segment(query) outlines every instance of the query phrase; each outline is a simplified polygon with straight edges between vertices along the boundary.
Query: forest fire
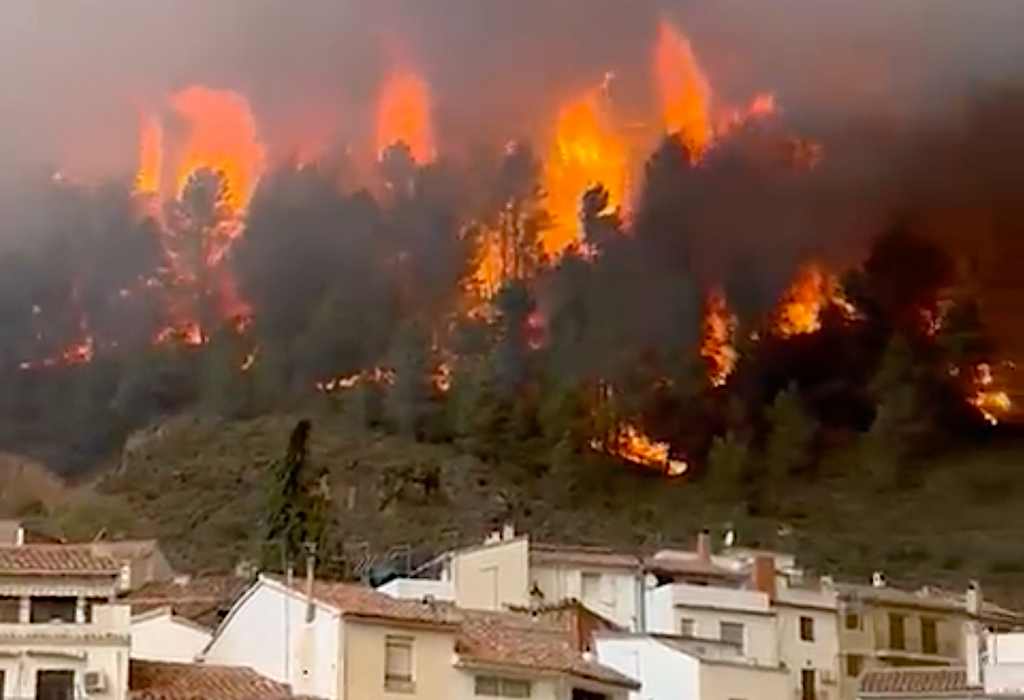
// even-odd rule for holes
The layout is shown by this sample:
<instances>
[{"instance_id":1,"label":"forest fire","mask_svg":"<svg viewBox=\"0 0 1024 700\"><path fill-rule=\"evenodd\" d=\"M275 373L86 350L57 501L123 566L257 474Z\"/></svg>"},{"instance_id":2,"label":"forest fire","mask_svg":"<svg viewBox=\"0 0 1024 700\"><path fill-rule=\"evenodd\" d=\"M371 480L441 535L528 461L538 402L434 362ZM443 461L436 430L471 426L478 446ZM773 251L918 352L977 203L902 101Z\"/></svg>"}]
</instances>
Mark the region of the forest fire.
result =
<instances>
[{"instance_id":1,"label":"forest fire","mask_svg":"<svg viewBox=\"0 0 1024 700\"><path fill-rule=\"evenodd\" d=\"M700 353L708 367L708 375L711 385L715 387L724 386L736 365L738 354L733 344L736 326L736 316L729 310L723 290L714 287L706 297L703 332Z\"/></svg>"},{"instance_id":2,"label":"forest fire","mask_svg":"<svg viewBox=\"0 0 1024 700\"><path fill-rule=\"evenodd\" d=\"M435 152L431 112L432 108L429 86L420 74L408 67L405 62L398 62L395 67L386 77L379 94L376 121L376 151L379 158L387 148L400 143L408 147L415 162L422 165L434 160Z\"/></svg>"},{"instance_id":3,"label":"forest fire","mask_svg":"<svg viewBox=\"0 0 1024 700\"><path fill-rule=\"evenodd\" d=\"M781 337L787 337L815 332L821 328L823 312L828 308L836 308L846 318L855 318L858 311L847 299L837 278L817 264L808 264L801 269L796 278L783 294L775 313L772 331Z\"/></svg>"},{"instance_id":4,"label":"forest fire","mask_svg":"<svg viewBox=\"0 0 1024 700\"><path fill-rule=\"evenodd\" d=\"M659 470L669 477L679 477L686 473L689 467L686 460L672 459L669 444L654 441L633 425L628 423L617 427L611 437L606 441L596 440L591 442L592 448L638 465Z\"/></svg>"},{"instance_id":5,"label":"forest fire","mask_svg":"<svg viewBox=\"0 0 1024 700\"><path fill-rule=\"evenodd\" d=\"M997 425L1000 420L1000 416L1004 415L1012 409L1012 402L1005 390L996 387L991 365L987 363L981 363L974 368L973 384L975 388L974 393L969 397L969 402L976 407L990 424Z\"/></svg>"}]
</instances>

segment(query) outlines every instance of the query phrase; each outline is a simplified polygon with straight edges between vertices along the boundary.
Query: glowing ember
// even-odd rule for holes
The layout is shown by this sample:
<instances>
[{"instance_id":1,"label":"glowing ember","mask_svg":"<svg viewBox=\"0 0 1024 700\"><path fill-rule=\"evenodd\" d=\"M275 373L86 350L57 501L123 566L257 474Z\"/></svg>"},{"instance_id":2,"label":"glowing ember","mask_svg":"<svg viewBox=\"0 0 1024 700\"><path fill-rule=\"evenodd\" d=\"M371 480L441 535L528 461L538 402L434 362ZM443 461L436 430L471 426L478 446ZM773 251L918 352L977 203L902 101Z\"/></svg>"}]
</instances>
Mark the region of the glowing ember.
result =
<instances>
[{"instance_id":1,"label":"glowing ember","mask_svg":"<svg viewBox=\"0 0 1024 700\"><path fill-rule=\"evenodd\" d=\"M719 289L714 289L709 294L706 301L703 329L703 335L700 352L708 367L708 377L713 387L723 386L734 369L738 358L738 354L733 344L736 324L736 318L729 309L723 292Z\"/></svg>"},{"instance_id":2,"label":"glowing ember","mask_svg":"<svg viewBox=\"0 0 1024 700\"><path fill-rule=\"evenodd\" d=\"M424 164L430 162L435 157L431 112L431 100L429 86L416 72L401 64L386 77L379 96L376 121L376 144L378 156L389 147L402 142L406 145L417 163Z\"/></svg>"},{"instance_id":3,"label":"glowing ember","mask_svg":"<svg viewBox=\"0 0 1024 700\"><path fill-rule=\"evenodd\" d=\"M669 446L665 443L653 441L632 424L626 424L617 428L611 439L603 442L599 440L592 441L590 446L594 449L642 466L656 468L671 477L682 476L688 469L687 461L671 459Z\"/></svg>"},{"instance_id":4,"label":"glowing ember","mask_svg":"<svg viewBox=\"0 0 1024 700\"><path fill-rule=\"evenodd\" d=\"M991 366L987 363L981 363L975 367L973 380L975 391L968 401L978 409L988 422L994 425L999 424L999 416L1004 415L1012 409L1013 405L1011 400L1006 392L994 386L995 382Z\"/></svg>"},{"instance_id":5,"label":"glowing ember","mask_svg":"<svg viewBox=\"0 0 1024 700\"><path fill-rule=\"evenodd\" d=\"M316 383L315 387L319 392L328 393L349 389L364 384L392 384L394 380L394 371L378 367L373 369L347 376L334 378Z\"/></svg>"},{"instance_id":6,"label":"glowing ember","mask_svg":"<svg viewBox=\"0 0 1024 700\"><path fill-rule=\"evenodd\" d=\"M781 337L788 337L815 332L821 328L823 310L830 307L838 308L846 318L855 318L858 311L846 298L839 282L836 277L815 264L810 264L801 269L796 279L785 292L775 312L773 331Z\"/></svg>"}]
</instances>

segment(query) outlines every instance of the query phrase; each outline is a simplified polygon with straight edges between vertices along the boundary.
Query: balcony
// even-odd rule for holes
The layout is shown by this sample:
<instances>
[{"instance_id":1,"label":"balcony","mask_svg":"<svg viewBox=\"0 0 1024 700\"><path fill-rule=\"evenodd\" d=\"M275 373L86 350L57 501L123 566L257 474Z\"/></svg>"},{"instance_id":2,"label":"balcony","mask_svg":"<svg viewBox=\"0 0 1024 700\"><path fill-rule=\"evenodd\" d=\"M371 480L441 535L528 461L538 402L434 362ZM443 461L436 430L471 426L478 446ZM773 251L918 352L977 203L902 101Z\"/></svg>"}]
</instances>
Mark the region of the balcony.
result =
<instances>
[{"instance_id":1,"label":"balcony","mask_svg":"<svg viewBox=\"0 0 1024 700\"><path fill-rule=\"evenodd\" d=\"M671 597L673 606L684 607L703 608L753 613L771 613L770 599L767 594L758 591L706 586L698 586L680 583L674 583L663 587L671 590Z\"/></svg>"},{"instance_id":2,"label":"balcony","mask_svg":"<svg viewBox=\"0 0 1024 700\"><path fill-rule=\"evenodd\" d=\"M93 605L91 619L87 622L70 622L59 620L48 622L0 622L0 646L38 642L102 642L126 644L130 641L131 606L125 605Z\"/></svg>"}]
</instances>

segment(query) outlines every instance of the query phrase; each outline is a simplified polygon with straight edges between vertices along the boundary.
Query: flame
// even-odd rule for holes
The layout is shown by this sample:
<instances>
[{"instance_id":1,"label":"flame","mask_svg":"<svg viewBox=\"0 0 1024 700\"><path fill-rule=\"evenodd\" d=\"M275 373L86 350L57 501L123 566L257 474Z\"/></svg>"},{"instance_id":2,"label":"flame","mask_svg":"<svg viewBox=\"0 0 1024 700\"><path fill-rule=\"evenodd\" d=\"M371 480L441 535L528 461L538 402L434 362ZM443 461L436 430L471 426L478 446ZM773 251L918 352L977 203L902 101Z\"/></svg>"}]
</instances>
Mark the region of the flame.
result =
<instances>
[{"instance_id":1,"label":"flame","mask_svg":"<svg viewBox=\"0 0 1024 700\"><path fill-rule=\"evenodd\" d=\"M551 229L546 232L543 241L546 252L554 257L579 240L579 202L584 191L595 184L603 185L609 193L609 210L620 209L624 201L629 167L629 153L622 137L615 129L611 119L606 77L605 83L564 104L558 111L553 142L545 173L544 188L548 196L547 205L554 221Z\"/></svg>"},{"instance_id":2,"label":"flame","mask_svg":"<svg viewBox=\"0 0 1024 700\"><path fill-rule=\"evenodd\" d=\"M971 405L975 406L990 424L995 425L999 424L999 416L1006 414L1013 408L1013 404L1007 392L996 387L991 366L987 363L981 363L974 367L973 383L974 387L974 394L968 399Z\"/></svg>"},{"instance_id":3,"label":"flame","mask_svg":"<svg viewBox=\"0 0 1024 700\"><path fill-rule=\"evenodd\" d=\"M395 378L394 371L385 368L377 367L372 369L350 375L333 378L315 383L315 387L319 392L328 393L348 389L364 384L392 384Z\"/></svg>"},{"instance_id":4,"label":"flame","mask_svg":"<svg viewBox=\"0 0 1024 700\"><path fill-rule=\"evenodd\" d=\"M729 309L722 289L715 288L707 296L700 353L707 363L710 383L715 387L723 386L734 369L738 358L738 354L733 344L736 322L736 317Z\"/></svg>"},{"instance_id":5,"label":"flame","mask_svg":"<svg viewBox=\"0 0 1024 700\"><path fill-rule=\"evenodd\" d=\"M775 313L773 331L782 338L817 332L821 327L823 311L830 306L838 308L846 318L855 318L857 310L847 298L837 278L818 265L813 263L805 266L799 271L795 280L784 293Z\"/></svg>"},{"instance_id":6,"label":"flame","mask_svg":"<svg viewBox=\"0 0 1024 700\"><path fill-rule=\"evenodd\" d=\"M752 119L766 116L777 112L777 105L773 94L759 93L745 109L718 108L709 80L697 60L689 39L678 29L664 19L659 22L658 35L654 53L654 74L663 114L662 118L667 134L679 134L688 147L694 161L699 160L716 141Z\"/></svg>"},{"instance_id":7,"label":"flame","mask_svg":"<svg viewBox=\"0 0 1024 700\"><path fill-rule=\"evenodd\" d=\"M669 444L652 440L632 424L627 423L617 427L611 439L603 442L599 440L590 441L594 449L642 466L656 468L671 477L682 476L690 467L685 460L671 459Z\"/></svg>"},{"instance_id":8,"label":"flame","mask_svg":"<svg viewBox=\"0 0 1024 700\"><path fill-rule=\"evenodd\" d=\"M265 166L265 151L259 140L255 120L246 99L236 92L213 90L202 86L190 86L173 95L169 103L186 124L184 139L179 146L174 165L175 196L180 196L192 174L198 170L206 168L222 173L228 189L228 203L236 213L240 213L248 204Z\"/></svg>"},{"instance_id":9,"label":"flame","mask_svg":"<svg viewBox=\"0 0 1024 700\"><path fill-rule=\"evenodd\" d=\"M420 75L403 64L399 64L386 78L379 93L376 121L376 149L379 156L388 148L398 143L403 143L410 149L412 156L417 163L424 164L433 160L435 155L431 111L431 98L429 86Z\"/></svg>"},{"instance_id":10,"label":"flame","mask_svg":"<svg viewBox=\"0 0 1024 700\"><path fill-rule=\"evenodd\" d=\"M156 195L161 192L161 187L163 168L163 129L159 120L152 115L142 114L140 128L139 165L135 180L136 191L142 194Z\"/></svg>"}]
</instances>

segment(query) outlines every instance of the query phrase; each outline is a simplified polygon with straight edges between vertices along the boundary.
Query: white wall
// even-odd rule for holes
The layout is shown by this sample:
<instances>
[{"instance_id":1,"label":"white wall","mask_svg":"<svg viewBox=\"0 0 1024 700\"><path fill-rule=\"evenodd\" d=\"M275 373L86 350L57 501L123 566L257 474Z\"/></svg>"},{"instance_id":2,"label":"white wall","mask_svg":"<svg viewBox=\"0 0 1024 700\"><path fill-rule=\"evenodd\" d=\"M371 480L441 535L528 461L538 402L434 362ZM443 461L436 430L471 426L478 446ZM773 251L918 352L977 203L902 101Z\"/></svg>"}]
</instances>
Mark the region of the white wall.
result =
<instances>
[{"instance_id":1,"label":"white wall","mask_svg":"<svg viewBox=\"0 0 1024 700\"><path fill-rule=\"evenodd\" d=\"M304 597L271 580L260 579L237 603L223 623L203 656L210 663L250 667L268 678L292 685L296 694L317 696L329 700L338 700L340 692L339 680L342 676L341 661L341 623L339 614L317 603L315 619L310 626L305 621L307 603Z\"/></svg>"},{"instance_id":2,"label":"white wall","mask_svg":"<svg viewBox=\"0 0 1024 700\"><path fill-rule=\"evenodd\" d=\"M791 694L788 681L789 674L782 668L767 668L737 663L712 662L700 664L700 683L699 696L700 700L792 700L795 696Z\"/></svg>"},{"instance_id":3,"label":"white wall","mask_svg":"<svg viewBox=\"0 0 1024 700\"><path fill-rule=\"evenodd\" d=\"M630 700L697 700L699 696L699 663L697 659L649 637L610 637L598 636L595 640L596 654L601 663L641 682L641 689L630 693Z\"/></svg>"},{"instance_id":4,"label":"white wall","mask_svg":"<svg viewBox=\"0 0 1024 700\"><path fill-rule=\"evenodd\" d=\"M170 612L162 612L158 614L138 616L132 620L131 631L131 658L156 661L188 663L194 661L206 648L214 635L195 624L176 618Z\"/></svg>"},{"instance_id":5,"label":"white wall","mask_svg":"<svg viewBox=\"0 0 1024 700\"><path fill-rule=\"evenodd\" d=\"M814 669L819 698L824 690L830 698L838 696L840 680L838 614L834 611L788 606L780 604L776 606L780 654L780 659L790 670L790 688L795 693L800 689L801 669ZM803 641L800 636L800 617L810 617L813 621L814 641Z\"/></svg>"},{"instance_id":6,"label":"white wall","mask_svg":"<svg viewBox=\"0 0 1024 700\"><path fill-rule=\"evenodd\" d=\"M453 555L451 564L452 578L457 605L465 608L485 610L499 610L509 606L526 606L529 602L529 542L527 537L519 537L514 539L480 546L460 551Z\"/></svg>"},{"instance_id":7,"label":"white wall","mask_svg":"<svg viewBox=\"0 0 1024 700\"><path fill-rule=\"evenodd\" d=\"M428 596L430 596L439 601L455 601L455 595L454 588L451 582L428 579L396 578L379 587L375 590L395 598L421 600Z\"/></svg>"},{"instance_id":8,"label":"white wall","mask_svg":"<svg viewBox=\"0 0 1024 700\"><path fill-rule=\"evenodd\" d=\"M587 569L572 565L532 565L530 571L530 589L535 583L547 602L556 602L568 599L576 599L596 613L628 629L636 631L638 627L638 611L639 583L637 574L620 570L593 568ZM597 582L596 590L585 590L584 576L592 576Z\"/></svg>"}]
</instances>

